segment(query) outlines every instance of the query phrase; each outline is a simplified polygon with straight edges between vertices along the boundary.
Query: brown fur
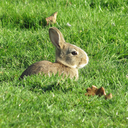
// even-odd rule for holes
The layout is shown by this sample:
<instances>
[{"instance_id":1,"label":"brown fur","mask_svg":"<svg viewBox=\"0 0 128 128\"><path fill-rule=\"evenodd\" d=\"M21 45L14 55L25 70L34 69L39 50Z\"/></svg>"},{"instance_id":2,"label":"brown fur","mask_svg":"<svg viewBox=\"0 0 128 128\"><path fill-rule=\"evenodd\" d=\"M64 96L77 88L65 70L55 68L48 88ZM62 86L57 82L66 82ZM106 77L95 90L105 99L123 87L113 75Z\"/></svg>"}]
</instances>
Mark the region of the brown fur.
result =
<instances>
[{"instance_id":1,"label":"brown fur","mask_svg":"<svg viewBox=\"0 0 128 128\"><path fill-rule=\"evenodd\" d=\"M76 68L74 71L74 68L71 68L59 63L54 63L47 61L40 61L38 62L37 62L28 67L22 74L20 77L21 78L23 78L25 74L25 76L26 76L34 74L38 74L44 72L42 73L49 75L50 77L53 73L54 75L57 74L58 71L59 75L63 74L63 76L70 76L72 78L76 77L77 80L78 76L78 71Z\"/></svg>"}]
</instances>

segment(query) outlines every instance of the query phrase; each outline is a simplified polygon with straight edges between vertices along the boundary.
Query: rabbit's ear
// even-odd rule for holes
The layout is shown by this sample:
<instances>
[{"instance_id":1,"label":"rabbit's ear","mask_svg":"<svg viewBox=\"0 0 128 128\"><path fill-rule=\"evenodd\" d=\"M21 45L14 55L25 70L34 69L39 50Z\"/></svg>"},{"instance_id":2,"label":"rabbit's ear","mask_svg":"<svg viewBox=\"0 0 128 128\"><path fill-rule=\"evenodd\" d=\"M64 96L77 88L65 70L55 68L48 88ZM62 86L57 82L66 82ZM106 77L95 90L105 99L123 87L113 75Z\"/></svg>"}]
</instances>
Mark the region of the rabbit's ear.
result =
<instances>
[{"instance_id":1,"label":"rabbit's ear","mask_svg":"<svg viewBox=\"0 0 128 128\"><path fill-rule=\"evenodd\" d=\"M57 28L53 27L52 27L50 28L49 29L49 36L51 41L54 45L56 48L62 49L63 45L65 42L65 41L62 34Z\"/></svg>"}]
</instances>

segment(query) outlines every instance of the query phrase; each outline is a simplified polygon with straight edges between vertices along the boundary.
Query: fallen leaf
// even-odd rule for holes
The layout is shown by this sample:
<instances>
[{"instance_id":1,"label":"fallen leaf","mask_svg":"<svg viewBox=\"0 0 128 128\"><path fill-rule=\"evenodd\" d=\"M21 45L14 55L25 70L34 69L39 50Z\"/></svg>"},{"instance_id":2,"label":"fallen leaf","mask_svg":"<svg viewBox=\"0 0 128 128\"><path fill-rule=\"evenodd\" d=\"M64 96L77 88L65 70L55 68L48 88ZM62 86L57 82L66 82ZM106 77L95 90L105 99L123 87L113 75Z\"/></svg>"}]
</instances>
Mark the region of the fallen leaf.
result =
<instances>
[{"instance_id":1,"label":"fallen leaf","mask_svg":"<svg viewBox=\"0 0 128 128\"><path fill-rule=\"evenodd\" d=\"M47 25L56 23L56 20L58 12L55 12L55 13L51 15L51 16L46 18L47 24Z\"/></svg>"},{"instance_id":2,"label":"fallen leaf","mask_svg":"<svg viewBox=\"0 0 128 128\"><path fill-rule=\"evenodd\" d=\"M101 95L106 95L105 91L106 90L102 87L98 89L96 93L96 95L103 96Z\"/></svg>"},{"instance_id":3,"label":"fallen leaf","mask_svg":"<svg viewBox=\"0 0 128 128\"><path fill-rule=\"evenodd\" d=\"M92 86L90 89L90 87L86 89L87 93L85 93L85 95L89 96L93 95L92 96L96 95L97 90L98 90L96 86Z\"/></svg>"},{"instance_id":4,"label":"fallen leaf","mask_svg":"<svg viewBox=\"0 0 128 128\"><path fill-rule=\"evenodd\" d=\"M93 95L103 96L104 94L105 98L106 99L111 99L112 98L112 94L111 93L107 95L106 96L105 89L102 87L99 88L99 90L96 86L92 85L93 86L86 89L87 93L84 94L87 96L95 96Z\"/></svg>"},{"instance_id":5,"label":"fallen leaf","mask_svg":"<svg viewBox=\"0 0 128 128\"><path fill-rule=\"evenodd\" d=\"M110 99L112 98L112 94L110 93L111 94L107 94L105 97L106 101L108 99Z\"/></svg>"}]
</instances>

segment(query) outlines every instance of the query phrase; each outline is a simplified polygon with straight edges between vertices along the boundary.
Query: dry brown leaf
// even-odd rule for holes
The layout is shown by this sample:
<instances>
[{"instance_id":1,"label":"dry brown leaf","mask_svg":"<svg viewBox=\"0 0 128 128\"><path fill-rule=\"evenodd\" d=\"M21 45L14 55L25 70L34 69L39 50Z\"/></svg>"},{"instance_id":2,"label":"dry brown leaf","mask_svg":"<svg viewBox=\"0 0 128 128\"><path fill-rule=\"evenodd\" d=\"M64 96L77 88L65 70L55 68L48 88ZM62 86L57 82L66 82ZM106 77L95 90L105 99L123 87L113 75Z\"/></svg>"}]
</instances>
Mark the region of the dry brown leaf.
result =
<instances>
[{"instance_id":1,"label":"dry brown leaf","mask_svg":"<svg viewBox=\"0 0 128 128\"><path fill-rule=\"evenodd\" d=\"M96 86L92 85L93 86L86 89L87 93L84 94L87 96L92 96L96 95L100 96L104 95L105 97L105 99L111 99L112 98L112 94L111 93L107 95L106 96L105 89L102 87L98 89Z\"/></svg>"},{"instance_id":2,"label":"dry brown leaf","mask_svg":"<svg viewBox=\"0 0 128 128\"><path fill-rule=\"evenodd\" d=\"M96 86L92 86L90 89L90 87L86 89L87 93L85 93L85 95L89 96L93 95L92 96L96 95L97 89L97 87Z\"/></svg>"},{"instance_id":3,"label":"dry brown leaf","mask_svg":"<svg viewBox=\"0 0 128 128\"><path fill-rule=\"evenodd\" d=\"M110 93L111 94L107 94L105 97L106 101L108 99L110 99L112 98L112 94Z\"/></svg>"},{"instance_id":4,"label":"dry brown leaf","mask_svg":"<svg viewBox=\"0 0 128 128\"><path fill-rule=\"evenodd\" d=\"M52 14L52 16L46 18L47 24L47 25L56 23L56 20L58 12L54 12L56 13Z\"/></svg>"}]
</instances>

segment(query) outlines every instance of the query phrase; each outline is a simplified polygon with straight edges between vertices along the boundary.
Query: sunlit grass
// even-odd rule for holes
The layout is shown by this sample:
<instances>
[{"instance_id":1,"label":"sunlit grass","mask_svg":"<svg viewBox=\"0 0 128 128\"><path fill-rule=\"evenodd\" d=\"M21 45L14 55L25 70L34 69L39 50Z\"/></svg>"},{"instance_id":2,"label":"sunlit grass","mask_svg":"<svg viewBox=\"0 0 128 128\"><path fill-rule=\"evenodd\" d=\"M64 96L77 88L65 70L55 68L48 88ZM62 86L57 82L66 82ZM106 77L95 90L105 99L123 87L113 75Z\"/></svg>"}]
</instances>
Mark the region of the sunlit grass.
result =
<instances>
[{"instance_id":1,"label":"sunlit grass","mask_svg":"<svg viewBox=\"0 0 128 128\"><path fill-rule=\"evenodd\" d=\"M101 128L116 127L128 127L128 92L127 94L128 86L128 78L125 76L128 75L128 14L127 16L128 4L126 1L118 0L102 1L98 0L90 1L77 1L73 0L69 1L64 1L60 0L56 1L47 0L47 2L40 0L35 1L23 0L12 0L14 1L7 0L0 2L0 127L69 127L97 127ZM45 26L44 24L40 24L40 21L57 11L58 12L57 23L53 25L59 29L63 34L67 42L77 45L86 51L89 57L89 64L84 68L79 71L79 81L74 81L69 79L63 80L58 76L53 76L50 78L46 76L35 75L30 77L27 77L21 81L19 81L19 77L21 74L28 66L37 61L44 60L48 60L54 63L55 57L54 48L49 38L48 32L49 26ZM114 97L110 100L105 100L104 97L85 97L86 88L93 85L99 87L103 86L107 93L112 93ZM68 22L71 26L67 25Z\"/></svg>"}]
</instances>

